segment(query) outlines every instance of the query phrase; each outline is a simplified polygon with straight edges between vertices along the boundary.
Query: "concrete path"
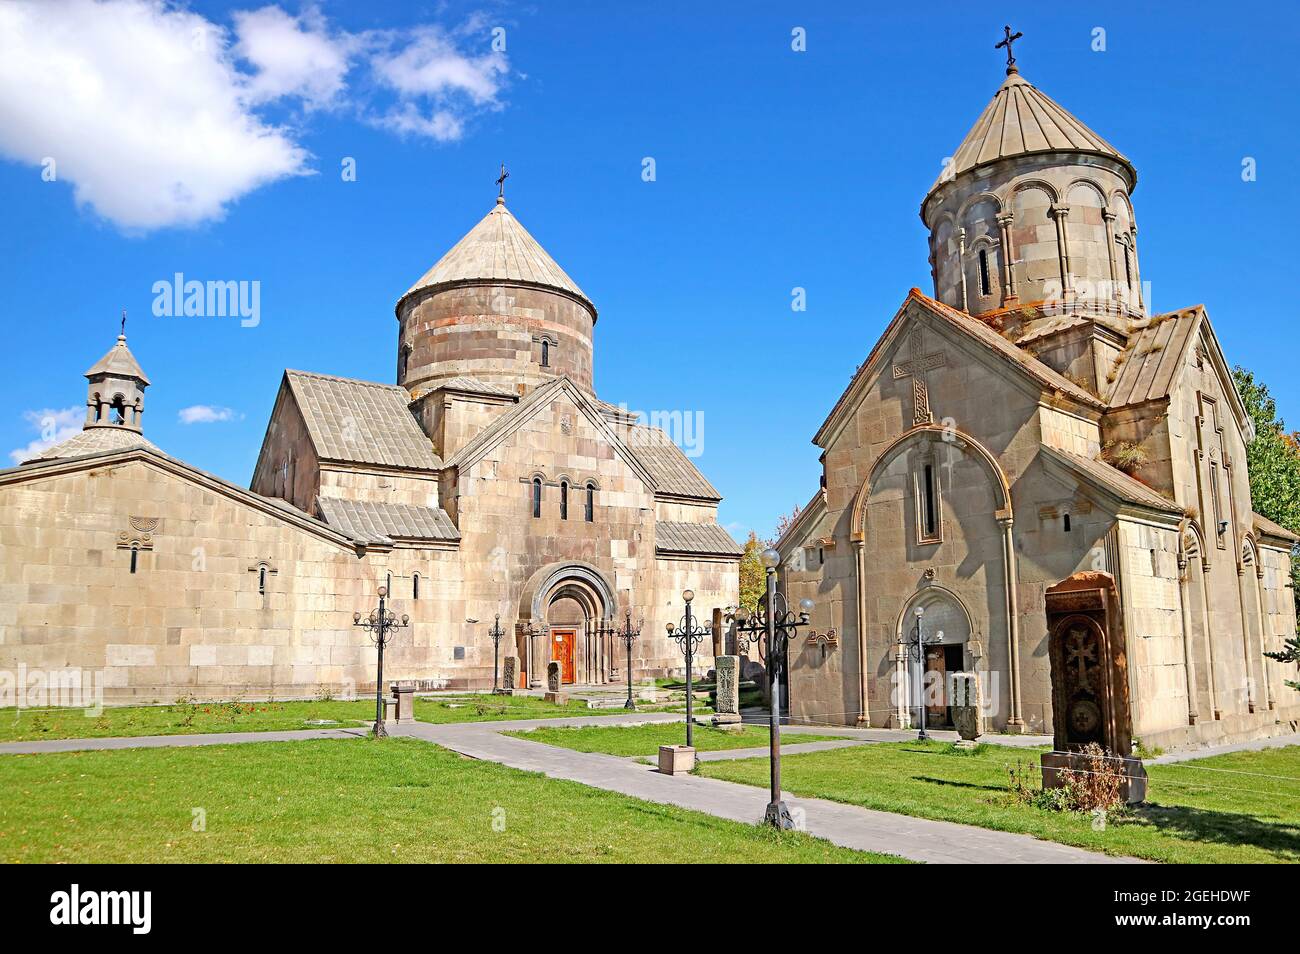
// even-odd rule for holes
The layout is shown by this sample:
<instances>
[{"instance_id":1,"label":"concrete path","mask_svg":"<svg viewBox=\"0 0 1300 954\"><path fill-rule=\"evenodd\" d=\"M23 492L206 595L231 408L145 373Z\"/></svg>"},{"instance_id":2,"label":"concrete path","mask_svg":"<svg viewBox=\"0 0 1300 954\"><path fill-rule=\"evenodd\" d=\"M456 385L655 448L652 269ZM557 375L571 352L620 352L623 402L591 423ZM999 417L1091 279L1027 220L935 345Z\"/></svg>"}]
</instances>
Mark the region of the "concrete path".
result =
<instances>
[{"instance_id":1,"label":"concrete path","mask_svg":"<svg viewBox=\"0 0 1300 954\"><path fill-rule=\"evenodd\" d=\"M693 776L669 776L629 758L579 752L507 736L501 733L545 725L603 725L681 719L667 714L656 718L630 714L620 717L532 720L513 722L443 724L414 723L397 727L393 733L424 739L464 755L620 793L651 802L673 805L744 823L757 823L762 819L769 795L764 788ZM848 848L886 853L918 861L936 863L1130 863L1136 859L1116 858L1015 834L873 810L817 799L797 799L784 795L792 810L802 812L807 832Z\"/></svg>"},{"instance_id":2,"label":"concrete path","mask_svg":"<svg viewBox=\"0 0 1300 954\"><path fill-rule=\"evenodd\" d=\"M1144 760L1148 764L1166 764L1182 762L1242 751L1258 751L1266 749L1300 745L1300 734L1286 735L1231 744L1212 746L1193 750L1176 752Z\"/></svg>"},{"instance_id":3,"label":"concrete path","mask_svg":"<svg viewBox=\"0 0 1300 954\"><path fill-rule=\"evenodd\" d=\"M368 729L359 728L328 728L315 730L262 731L223 733L203 733L149 736L66 739L0 743L0 754L35 754L90 750L200 746L237 743L294 741L318 738L347 738L367 735Z\"/></svg>"}]
</instances>

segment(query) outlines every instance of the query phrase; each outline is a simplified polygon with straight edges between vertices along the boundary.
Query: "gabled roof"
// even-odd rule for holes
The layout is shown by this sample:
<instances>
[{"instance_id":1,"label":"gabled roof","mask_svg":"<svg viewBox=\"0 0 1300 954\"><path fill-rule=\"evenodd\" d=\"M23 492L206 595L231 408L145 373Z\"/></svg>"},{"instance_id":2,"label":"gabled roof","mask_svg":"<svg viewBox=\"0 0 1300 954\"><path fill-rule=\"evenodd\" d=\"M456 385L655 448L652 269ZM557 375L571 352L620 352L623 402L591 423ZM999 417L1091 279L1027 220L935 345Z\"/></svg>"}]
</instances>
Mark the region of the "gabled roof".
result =
<instances>
[{"instance_id":1,"label":"gabled roof","mask_svg":"<svg viewBox=\"0 0 1300 954\"><path fill-rule=\"evenodd\" d=\"M136 378L146 386L151 383L127 346L125 334L120 334L115 345L84 374L88 379L101 375L109 375L124 378Z\"/></svg>"},{"instance_id":2,"label":"gabled roof","mask_svg":"<svg viewBox=\"0 0 1300 954\"><path fill-rule=\"evenodd\" d=\"M627 427L626 444L655 478L657 492L660 494L718 501L722 499L720 493L694 465L679 446L660 428L642 424Z\"/></svg>"},{"instance_id":3,"label":"gabled roof","mask_svg":"<svg viewBox=\"0 0 1300 954\"><path fill-rule=\"evenodd\" d=\"M1180 514L1184 511L1181 506L1110 464L1043 444L1043 452L1092 486L1105 492L1120 501L1163 512Z\"/></svg>"},{"instance_id":4,"label":"gabled roof","mask_svg":"<svg viewBox=\"0 0 1300 954\"><path fill-rule=\"evenodd\" d=\"M657 521L656 526L656 553L679 553L699 555L740 556L744 551L724 528L714 523L700 523Z\"/></svg>"},{"instance_id":5,"label":"gabled roof","mask_svg":"<svg viewBox=\"0 0 1300 954\"><path fill-rule=\"evenodd\" d=\"M957 175L1004 158L1051 152L1075 152L1106 157L1120 163L1130 174L1130 192L1137 179L1137 173L1129 160L1100 136L1016 72L1011 72L954 153L951 162L929 190L930 194Z\"/></svg>"},{"instance_id":6,"label":"gabled roof","mask_svg":"<svg viewBox=\"0 0 1300 954\"><path fill-rule=\"evenodd\" d=\"M460 539L459 531L443 509L398 503L374 502L328 497L317 497L317 506L325 521L332 527L363 544L390 543L395 539L426 540L453 542Z\"/></svg>"},{"instance_id":7,"label":"gabled roof","mask_svg":"<svg viewBox=\"0 0 1300 954\"><path fill-rule=\"evenodd\" d=\"M813 443L823 447L827 435L849 411L862 383L873 379L885 354L894 341L914 305L938 321L940 326L953 329L987 352L996 356L1043 391L1061 395L1076 403L1095 410L1105 410L1105 403L1030 354L1009 342L984 322L929 297L913 287L866 360L858 369L847 387L813 438Z\"/></svg>"},{"instance_id":8,"label":"gabled roof","mask_svg":"<svg viewBox=\"0 0 1300 954\"><path fill-rule=\"evenodd\" d=\"M66 440L24 460L21 464L26 465L48 460L74 458L98 453L124 450L135 447L143 447L155 450L158 449L137 431L123 427L109 426L89 427Z\"/></svg>"},{"instance_id":9,"label":"gabled roof","mask_svg":"<svg viewBox=\"0 0 1300 954\"><path fill-rule=\"evenodd\" d=\"M459 241L403 295L397 306L400 311L401 301L418 291L460 285L498 282L534 286L563 292L578 299L595 313L595 307L578 286L508 210L499 198L497 205Z\"/></svg>"},{"instance_id":10,"label":"gabled roof","mask_svg":"<svg viewBox=\"0 0 1300 954\"><path fill-rule=\"evenodd\" d=\"M475 394L515 398L519 397L517 392L506 387L468 376L456 376L456 377L438 382L430 390L448 390Z\"/></svg>"},{"instance_id":11,"label":"gabled roof","mask_svg":"<svg viewBox=\"0 0 1300 954\"><path fill-rule=\"evenodd\" d=\"M657 485L650 471L640 459L622 440L588 397L566 376L560 376L538 386L513 407L501 413L473 438L459 449L444 465L448 468L466 469L481 460L492 448L514 433L530 418L552 400L565 393L597 430L601 432L614 449L633 469L648 487L657 490Z\"/></svg>"},{"instance_id":12,"label":"gabled roof","mask_svg":"<svg viewBox=\"0 0 1300 954\"><path fill-rule=\"evenodd\" d=\"M1197 329L1204 311L1198 306L1181 312L1155 316L1131 336L1124 350L1119 356L1115 379L1109 391L1109 404L1116 408L1168 397L1174 388L1181 370L1185 366L1187 350L1195 343Z\"/></svg>"},{"instance_id":13,"label":"gabled roof","mask_svg":"<svg viewBox=\"0 0 1300 954\"><path fill-rule=\"evenodd\" d=\"M1293 543L1300 542L1300 536L1258 513L1252 513L1254 527L1259 534L1282 539Z\"/></svg>"},{"instance_id":14,"label":"gabled roof","mask_svg":"<svg viewBox=\"0 0 1300 954\"><path fill-rule=\"evenodd\" d=\"M321 460L423 470L440 470L442 463L408 408L410 397L403 387L286 369L284 381L300 410L317 455Z\"/></svg>"}]
</instances>

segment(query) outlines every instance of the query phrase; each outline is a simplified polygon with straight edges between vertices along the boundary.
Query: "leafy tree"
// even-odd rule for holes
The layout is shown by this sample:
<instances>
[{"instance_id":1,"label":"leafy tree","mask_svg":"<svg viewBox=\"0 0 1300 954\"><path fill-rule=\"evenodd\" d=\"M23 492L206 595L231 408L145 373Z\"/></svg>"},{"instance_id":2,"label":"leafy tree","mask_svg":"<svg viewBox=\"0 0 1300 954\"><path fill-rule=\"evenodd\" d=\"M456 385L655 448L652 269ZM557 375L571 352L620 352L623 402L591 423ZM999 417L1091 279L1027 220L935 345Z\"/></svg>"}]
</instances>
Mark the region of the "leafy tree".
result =
<instances>
[{"instance_id":1,"label":"leafy tree","mask_svg":"<svg viewBox=\"0 0 1300 954\"><path fill-rule=\"evenodd\" d=\"M751 611L755 610L766 588L766 572L761 559L761 554L765 547L764 542L760 540L755 532L751 530L745 543L739 565L739 594L740 604Z\"/></svg>"}]
</instances>

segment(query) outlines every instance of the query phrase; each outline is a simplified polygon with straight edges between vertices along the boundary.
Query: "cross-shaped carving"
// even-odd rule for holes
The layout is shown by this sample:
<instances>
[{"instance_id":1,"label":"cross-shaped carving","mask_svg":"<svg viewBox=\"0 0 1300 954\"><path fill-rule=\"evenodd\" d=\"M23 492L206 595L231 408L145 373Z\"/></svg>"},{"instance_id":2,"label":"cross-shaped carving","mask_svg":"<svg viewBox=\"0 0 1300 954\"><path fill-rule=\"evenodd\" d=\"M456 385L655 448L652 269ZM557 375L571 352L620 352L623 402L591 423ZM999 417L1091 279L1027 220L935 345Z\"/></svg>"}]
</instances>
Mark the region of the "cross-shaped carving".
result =
<instances>
[{"instance_id":1,"label":"cross-shaped carving","mask_svg":"<svg viewBox=\"0 0 1300 954\"><path fill-rule=\"evenodd\" d=\"M1092 673L1089 666L1097 662L1097 651L1084 629L1075 629L1070 632L1066 649L1068 659L1066 663L1076 665L1078 670L1077 685L1083 690L1093 692Z\"/></svg>"},{"instance_id":2,"label":"cross-shaped carving","mask_svg":"<svg viewBox=\"0 0 1300 954\"><path fill-rule=\"evenodd\" d=\"M927 383L922 375L926 372L946 365L946 355L942 352L923 353L923 343L920 329L914 329L909 337L909 358L893 366L893 376L895 380L910 376L913 378L914 414L913 424L918 425L932 423L933 417L929 407Z\"/></svg>"}]
</instances>

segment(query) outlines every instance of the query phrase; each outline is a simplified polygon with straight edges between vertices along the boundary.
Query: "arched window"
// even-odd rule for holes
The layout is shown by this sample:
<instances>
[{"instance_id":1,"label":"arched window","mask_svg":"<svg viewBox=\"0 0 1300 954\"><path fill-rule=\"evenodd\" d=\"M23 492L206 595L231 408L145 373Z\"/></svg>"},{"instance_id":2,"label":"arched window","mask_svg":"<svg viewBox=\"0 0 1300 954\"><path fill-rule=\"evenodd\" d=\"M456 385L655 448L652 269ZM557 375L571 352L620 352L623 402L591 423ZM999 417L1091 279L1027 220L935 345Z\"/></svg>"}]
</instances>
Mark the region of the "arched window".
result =
<instances>
[{"instance_id":1,"label":"arched window","mask_svg":"<svg viewBox=\"0 0 1300 954\"><path fill-rule=\"evenodd\" d=\"M135 574L137 571L139 549L137 545L132 545L130 559L130 573Z\"/></svg>"},{"instance_id":2,"label":"arched window","mask_svg":"<svg viewBox=\"0 0 1300 954\"><path fill-rule=\"evenodd\" d=\"M418 600L420 596L420 574L417 572L413 574L412 596L413 600Z\"/></svg>"},{"instance_id":3,"label":"arched window","mask_svg":"<svg viewBox=\"0 0 1300 954\"><path fill-rule=\"evenodd\" d=\"M562 481L560 487L560 515L561 519L568 520L568 505L569 485L567 481Z\"/></svg>"},{"instance_id":4,"label":"arched window","mask_svg":"<svg viewBox=\"0 0 1300 954\"><path fill-rule=\"evenodd\" d=\"M594 483L588 482L585 489L584 518L586 522L594 522L594 501L595 487Z\"/></svg>"},{"instance_id":5,"label":"arched window","mask_svg":"<svg viewBox=\"0 0 1300 954\"><path fill-rule=\"evenodd\" d=\"M547 340L542 340L541 345L541 367L550 367L550 344Z\"/></svg>"},{"instance_id":6,"label":"arched window","mask_svg":"<svg viewBox=\"0 0 1300 954\"><path fill-rule=\"evenodd\" d=\"M399 375L400 379L404 381L407 376L409 362L409 358L412 348L409 343L403 345L400 352L400 360Z\"/></svg>"},{"instance_id":7,"label":"arched window","mask_svg":"<svg viewBox=\"0 0 1300 954\"><path fill-rule=\"evenodd\" d=\"M125 403L123 395L119 394L114 397L111 407L111 423L117 425L121 425L125 424Z\"/></svg>"},{"instance_id":8,"label":"arched window","mask_svg":"<svg viewBox=\"0 0 1300 954\"><path fill-rule=\"evenodd\" d=\"M540 518L541 514L542 494L542 481L540 477L535 477L532 481L532 514L534 518Z\"/></svg>"},{"instance_id":9,"label":"arched window","mask_svg":"<svg viewBox=\"0 0 1300 954\"><path fill-rule=\"evenodd\" d=\"M991 281L987 249L985 248L980 248L978 254L979 278L980 291L981 295L989 295L991 292Z\"/></svg>"},{"instance_id":10,"label":"arched window","mask_svg":"<svg viewBox=\"0 0 1300 954\"><path fill-rule=\"evenodd\" d=\"M1132 255L1132 248L1126 241L1123 245L1123 253L1127 287L1131 290L1133 286Z\"/></svg>"},{"instance_id":11,"label":"arched window","mask_svg":"<svg viewBox=\"0 0 1300 954\"><path fill-rule=\"evenodd\" d=\"M261 595L265 595L266 591L266 585L267 569L265 565L259 566L258 588Z\"/></svg>"},{"instance_id":12,"label":"arched window","mask_svg":"<svg viewBox=\"0 0 1300 954\"><path fill-rule=\"evenodd\" d=\"M386 576L386 591L390 598L393 594L392 585L392 577L390 571Z\"/></svg>"}]
</instances>

